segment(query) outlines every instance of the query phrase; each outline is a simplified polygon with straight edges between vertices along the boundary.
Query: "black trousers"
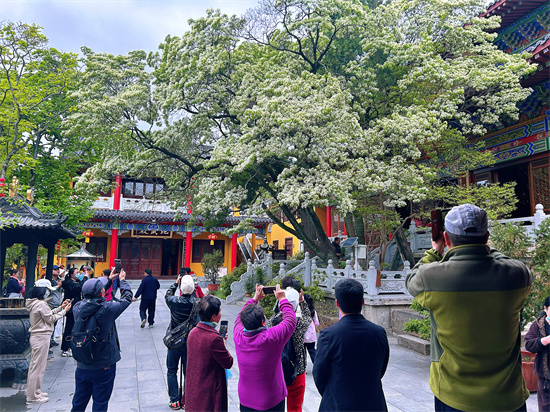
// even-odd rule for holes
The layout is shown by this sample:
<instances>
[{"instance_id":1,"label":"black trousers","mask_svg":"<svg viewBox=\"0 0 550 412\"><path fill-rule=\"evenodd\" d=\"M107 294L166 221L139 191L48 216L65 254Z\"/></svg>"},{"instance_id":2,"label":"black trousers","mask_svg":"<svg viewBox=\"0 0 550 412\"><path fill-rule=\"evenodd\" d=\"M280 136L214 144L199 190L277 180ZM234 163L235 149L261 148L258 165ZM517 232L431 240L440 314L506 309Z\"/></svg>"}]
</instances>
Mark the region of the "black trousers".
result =
<instances>
[{"instance_id":1,"label":"black trousers","mask_svg":"<svg viewBox=\"0 0 550 412\"><path fill-rule=\"evenodd\" d=\"M434 396L434 401L435 411L438 412L463 412L459 410L451 407L447 405ZM524 403L521 407L516 410L515 412L527 412L526 404Z\"/></svg>"},{"instance_id":2,"label":"black trousers","mask_svg":"<svg viewBox=\"0 0 550 412\"><path fill-rule=\"evenodd\" d=\"M156 300L152 299L144 299L142 298L140 302L140 317L142 321L147 318L149 325L153 325L154 324L154 320L156 304ZM146 311L148 312L148 316L146 315Z\"/></svg>"},{"instance_id":3,"label":"black trousers","mask_svg":"<svg viewBox=\"0 0 550 412\"><path fill-rule=\"evenodd\" d=\"M66 351L71 348L71 344L72 330L75 324L73 312L71 311L70 311L66 313L65 321L65 325L62 340L61 349L62 351Z\"/></svg>"}]
</instances>

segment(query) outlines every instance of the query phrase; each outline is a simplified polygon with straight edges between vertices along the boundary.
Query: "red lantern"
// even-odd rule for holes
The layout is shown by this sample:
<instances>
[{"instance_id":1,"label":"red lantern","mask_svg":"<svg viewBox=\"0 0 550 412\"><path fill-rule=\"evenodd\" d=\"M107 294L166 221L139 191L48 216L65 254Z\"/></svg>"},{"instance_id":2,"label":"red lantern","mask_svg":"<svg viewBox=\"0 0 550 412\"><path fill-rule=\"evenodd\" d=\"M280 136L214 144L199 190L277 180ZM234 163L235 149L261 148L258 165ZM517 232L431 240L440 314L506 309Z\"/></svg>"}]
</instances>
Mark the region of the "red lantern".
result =
<instances>
[{"instance_id":1,"label":"red lantern","mask_svg":"<svg viewBox=\"0 0 550 412\"><path fill-rule=\"evenodd\" d=\"M214 245L214 241L217 240L217 235L212 233L212 234L209 235L208 238L210 241L210 245Z\"/></svg>"},{"instance_id":2,"label":"red lantern","mask_svg":"<svg viewBox=\"0 0 550 412\"><path fill-rule=\"evenodd\" d=\"M85 238L85 243L89 243L91 237L93 237L93 232L90 230L86 230L82 232L82 236L86 237Z\"/></svg>"}]
</instances>

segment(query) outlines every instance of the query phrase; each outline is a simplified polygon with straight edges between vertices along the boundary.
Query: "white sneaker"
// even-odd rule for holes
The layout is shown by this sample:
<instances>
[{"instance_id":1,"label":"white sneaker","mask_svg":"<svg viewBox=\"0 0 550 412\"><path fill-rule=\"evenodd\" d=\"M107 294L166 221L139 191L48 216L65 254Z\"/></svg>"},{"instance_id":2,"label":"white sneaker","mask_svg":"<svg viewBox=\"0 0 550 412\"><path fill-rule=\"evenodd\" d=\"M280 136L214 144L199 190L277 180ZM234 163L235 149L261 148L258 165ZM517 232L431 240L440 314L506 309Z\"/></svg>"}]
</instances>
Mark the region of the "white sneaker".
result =
<instances>
[{"instance_id":1,"label":"white sneaker","mask_svg":"<svg viewBox=\"0 0 550 412\"><path fill-rule=\"evenodd\" d=\"M143 321L142 319L141 326L139 327L144 328L146 323L146 319L144 319Z\"/></svg>"},{"instance_id":2,"label":"white sneaker","mask_svg":"<svg viewBox=\"0 0 550 412\"><path fill-rule=\"evenodd\" d=\"M72 354L70 350L66 350L68 351L62 351L61 356L64 357L72 357Z\"/></svg>"},{"instance_id":3,"label":"white sneaker","mask_svg":"<svg viewBox=\"0 0 550 412\"><path fill-rule=\"evenodd\" d=\"M44 392L40 392L39 395L41 397L49 398L48 397L48 393Z\"/></svg>"},{"instance_id":4,"label":"white sneaker","mask_svg":"<svg viewBox=\"0 0 550 412\"><path fill-rule=\"evenodd\" d=\"M50 400L49 399L48 397L39 397L36 399L32 400L28 400L27 399L26 404L39 404L46 403Z\"/></svg>"}]
</instances>

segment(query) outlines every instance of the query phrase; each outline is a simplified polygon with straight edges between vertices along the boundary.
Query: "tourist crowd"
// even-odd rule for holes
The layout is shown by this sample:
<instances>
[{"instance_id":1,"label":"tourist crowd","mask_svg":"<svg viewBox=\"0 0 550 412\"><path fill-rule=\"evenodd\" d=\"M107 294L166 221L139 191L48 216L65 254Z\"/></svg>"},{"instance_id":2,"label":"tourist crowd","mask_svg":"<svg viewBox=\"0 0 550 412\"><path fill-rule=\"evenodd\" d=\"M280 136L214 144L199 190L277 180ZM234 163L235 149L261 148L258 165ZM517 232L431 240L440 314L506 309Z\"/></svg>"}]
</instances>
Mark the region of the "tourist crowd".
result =
<instances>
[{"instance_id":1,"label":"tourist crowd","mask_svg":"<svg viewBox=\"0 0 550 412\"><path fill-rule=\"evenodd\" d=\"M453 208L445 217L445 230L407 277L407 287L420 303L430 310L432 325L430 382L436 411L526 411L525 401L529 395L522 376L519 331L519 314L532 282L531 274L524 264L507 257L488 247L487 215L483 209L467 204ZM317 333L318 318L311 297L304 293L295 279L287 276L273 288L256 285L254 296L244 305L234 324L233 336L239 373L238 390L240 411L301 411L306 387L305 373L309 352L313 367L314 382L321 396L320 411L387 411L382 381L389 360L389 346L385 330L363 317L364 291L362 284L354 279L342 279L335 285L335 300L341 320ZM123 269L119 273L114 269L97 278L79 279L76 269L70 269L63 281L56 275L52 280L40 279L30 291L26 305L30 312L32 360L28 378L27 403L45 403L49 396L40 389L46 365L48 345L55 323L66 316L62 350L71 354L77 361L72 411L83 411L93 397L92 411L106 411L113 388L117 363L121 358L115 321L134 299ZM166 358L169 408L191 411L228 411L227 383L234 360L227 348L227 324L221 321L221 301L212 295L204 295L185 267L164 296L171 318L164 342L168 349ZM545 314L532 324L526 339L526 347L537 354L536 369L539 376L539 410L548 410L550 373L548 367L550 336L550 296L544 303ZM154 325L155 302L160 284L147 269L137 294L145 301L140 307L141 327ZM259 302L272 292L276 299L273 316L268 320ZM116 299L112 290L116 280L121 297Z\"/></svg>"}]
</instances>

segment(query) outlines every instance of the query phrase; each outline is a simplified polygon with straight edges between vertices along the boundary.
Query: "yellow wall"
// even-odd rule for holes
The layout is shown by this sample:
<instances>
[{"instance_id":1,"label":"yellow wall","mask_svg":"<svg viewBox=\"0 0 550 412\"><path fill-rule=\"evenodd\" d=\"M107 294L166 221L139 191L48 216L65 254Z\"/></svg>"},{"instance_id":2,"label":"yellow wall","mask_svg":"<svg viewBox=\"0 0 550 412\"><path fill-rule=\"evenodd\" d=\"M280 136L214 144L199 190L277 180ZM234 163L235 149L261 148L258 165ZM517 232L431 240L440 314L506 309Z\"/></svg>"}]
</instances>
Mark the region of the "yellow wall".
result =
<instances>
[{"instance_id":1,"label":"yellow wall","mask_svg":"<svg viewBox=\"0 0 550 412\"><path fill-rule=\"evenodd\" d=\"M279 249L283 249L285 246L285 238L293 237L293 247L292 256L299 252L299 239L295 236L286 231L276 224L271 225L271 233L268 233L268 241L271 245L275 239L279 241ZM315 211L322 224L323 228L326 232L326 207L316 207ZM290 227L294 227L289 222L284 223Z\"/></svg>"},{"instance_id":2,"label":"yellow wall","mask_svg":"<svg viewBox=\"0 0 550 412\"><path fill-rule=\"evenodd\" d=\"M225 240L224 255L224 264L223 266L227 268L227 274L231 271L230 267L231 263L231 237L217 233L217 240ZM196 276L203 277L204 274L202 268L201 263L193 263L193 261L190 265L191 270ZM208 240L209 232L204 232L192 238L192 240L199 239L204 239ZM191 257L192 255L192 249L191 251Z\"/></svg>"}]
</instances>

